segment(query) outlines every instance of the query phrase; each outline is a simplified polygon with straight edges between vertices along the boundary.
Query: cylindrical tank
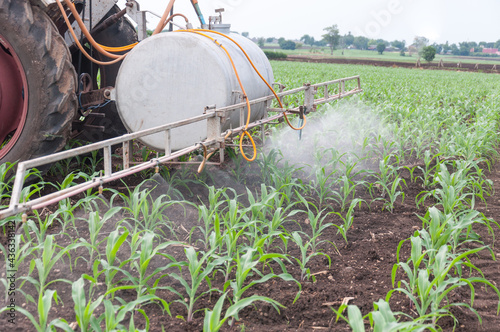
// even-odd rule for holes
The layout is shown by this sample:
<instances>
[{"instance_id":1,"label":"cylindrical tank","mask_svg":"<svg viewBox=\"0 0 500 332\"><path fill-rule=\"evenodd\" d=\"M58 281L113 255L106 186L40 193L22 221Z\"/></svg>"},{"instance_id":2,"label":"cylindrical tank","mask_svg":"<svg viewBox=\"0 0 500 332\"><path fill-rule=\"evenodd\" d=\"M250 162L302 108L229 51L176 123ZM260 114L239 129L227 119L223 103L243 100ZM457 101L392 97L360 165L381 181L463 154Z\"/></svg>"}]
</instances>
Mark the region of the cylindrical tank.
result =
<instances>
[{"instance_id":1,"label":"cylindrical tank","mask_svg":"<svg viewBox=\"0 0 500 332\"><path fill-rule=\"evenodd\" d=\"M134 132L185 119L203 114L205 106L214 105L219 108L242 102L241 97L241 90L230 61L223 49L207 37L191 32L172 32L159 34L149 38L139 44L131 51L122 64L116 80L116 102L120 116L125 126L130 132ZM227 49L233 60L249 99L255 99L273 94L257 75L240 49L227 38L210 32L204 33L214 38ZM205 139L207 134L206 120L198 123L171 130L171 150L178 150L192 145ZM257 45L248 39L232 32L229 36L241 45L265 79L272 85L274 79L272 69L267 57ZM158 151L165 151L165 137L163 133L141 138L144 144ZM261 119L265 113L265 103L251 105L251 121ZM223 130L240 126L240 111L233 112L223 126Z\"/></svg>"}]
</instances>

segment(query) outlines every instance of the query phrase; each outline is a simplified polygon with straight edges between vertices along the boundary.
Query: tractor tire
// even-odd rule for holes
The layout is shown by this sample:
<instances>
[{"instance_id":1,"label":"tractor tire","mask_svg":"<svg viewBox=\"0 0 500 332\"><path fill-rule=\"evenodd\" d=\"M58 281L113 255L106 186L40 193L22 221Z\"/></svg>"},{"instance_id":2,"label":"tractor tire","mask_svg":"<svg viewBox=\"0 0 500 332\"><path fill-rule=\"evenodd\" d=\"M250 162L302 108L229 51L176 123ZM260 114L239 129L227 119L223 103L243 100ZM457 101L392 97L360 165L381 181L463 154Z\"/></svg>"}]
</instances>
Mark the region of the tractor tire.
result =
<instances>
[{"instance_id":1,"label":"tractor tire","mask_svg":"<svg viewBox=\"0 0 500 332\"><path fill-rule=\"evenodd\" d=\"M77 110L77 100L75 92L77 82L76 75L67 46L51 20L40 8L31 5L28 0L0 0L0 163L21 161L55 153L64 147L71 131L71 124Z\"/></svg>"},{"instance_id":2,"label":"tractor tire","mask_svg":"<svg viewBox=\"0 0 500 332\"><path fill-rule=\"evenodd\" d=\"M105 118L94 118L90 117L81 123L74 126L74 136L81 140L92 142L96 142L116 137L127 133L127 129L123 125L114 102L112 102L101 108L96 110L96 112L105 114ZM114 24L103 31L93 36L99 44L114 47L124 46L135 43L138 39L136 30L127 18L123 17ZM96 83L97 69L100 69L101 87L111 86L115 87L116 78L122 62L121 61L115 64L103 66L92 65L84 56L82 62L82 72L88 72L94 79L94 86ZM119 7L115 5L106 15L101 22L120 11ZM92 130L84 130L83 125L89 124L93 126L104 127L104 131ZM79 51L72 53L75 68L79 67L78 63L79 59ZM93 56L102 61L108 61L112 60L94 51Z\"/></svg>"}]
</instances>

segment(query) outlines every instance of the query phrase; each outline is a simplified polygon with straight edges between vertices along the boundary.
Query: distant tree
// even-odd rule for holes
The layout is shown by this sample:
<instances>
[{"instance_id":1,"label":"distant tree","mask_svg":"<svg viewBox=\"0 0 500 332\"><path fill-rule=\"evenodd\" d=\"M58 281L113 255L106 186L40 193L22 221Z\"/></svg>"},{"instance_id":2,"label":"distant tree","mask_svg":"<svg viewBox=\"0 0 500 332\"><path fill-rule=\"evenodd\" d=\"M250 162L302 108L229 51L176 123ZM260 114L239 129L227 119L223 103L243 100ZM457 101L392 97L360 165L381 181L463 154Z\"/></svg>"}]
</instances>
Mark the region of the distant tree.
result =
<instances>
[{"instance_id":1,"label":"distant tree","mask_svg":"<svg viewBox=\"0 0 500 332\"><path fill-rule=\"evenodd\" d=\"M384 43L381 43L377 44L377 49L378 53L382 55L386 48L386 44Z\"/></svg>"},{"instance_id":2,"label":"distant tree","mask_svg":"<svg viewBox=\"0 0 500 332\"><path fill-rule=\"evenodd\" d=\"M316 41L314 42L314 46L321 47L323 47L327 45L327 43L323 38L322 40Z\"/></svg>"},{"instance_id":3,"label":"distant tree","mask_svg":"<svg viewBox=\"0 0 500 332\"><path fill-rule=\"evenodd\" d=\"M328 43L331 51L331 55L333 55L333 52L339 43L340 37L339 30L336 24L331 26L324 29L327 33L323 35L323 39Z\"/></svg>"},{"instance_id":4,"label":"distant tree","mask_svg":"<svg viewBox=\"0 0 500 332\"><path fill-rule=\"evenodd\" d=\"M446 43L442 45L442 50L445 54L446 53L451 50L451 46L450 46L448 41L446 41Z\"/></svg>"},{"instance_id":5,"label":"distant tree","mask_svg":"<svg viewBox=\"0 0 500 332\"><path fill-rule=\"evenodd\" d=\"M286 39L282 37L278 39L278 44L282 45L280 44L286 41Z\"/></svg>"},{"instance_id":6,"label":"distant tree","mask_svg":"<svg viewBox=\"0 0 500 332\"><path fill-rule=\"evenodd\" d=\"M311 36L307 34L303 36L300 39L304 44L308 45L313 46L315 41L314 37Z\"/></svg>"},{"instance_id":7,"label":"distant tree","mask_svg":"<svg viewBox=\"0 0 500 332\"><path fill-rule=\"evenodd\" d=\"M354 37L355 38L351 33L350 31L348 34L343 37L344 43L347 47L353 45L354 41Z\"/></svg>"},{"instance_id":8,"label":"distant tree","mask_svg":"<svg viewBox=\"0 0 500 332\"><path fill-rule=\"evenodd\" d=\"M354 38L353 45L358 49L362 50L366 50L368 47L368 45L369 39L365 37L359 36L358 36Z\"/></svg>"},{"instance_id":9,"label":"distant tree","mask_svg":"<svg viewBox=\"0 0 500 332\"><path fill-rule=\"evenodd\" d=\"M242 36L248 38L249 36L249 32L242 32Z\"/></svg>"},{"instance_id":10,"label":"distant tree","mask_svg":"<svg viewBox=\"0 0 500 332\"><path fill-rule=\"evenodd\" d=\"M459 43L459 55L464 56L469 56L470 54L470 50L471 48L468 42L461 42L463 43Z\"/></svg>"},{"instance_id":11,"label":"distant tree","mask_svg":"<svg viewBox=\"0 0 500 332\"><path fill-rule=\"evenodd\" d=\"M396 48L401 50L404 51L406 45L406 41L404 40L401 41L395 40L392 43L391 41L391 45Z\"/></svg>"},{"instance_id":12,"label":"distant tree","mask_svg":"<svg viewBox=\"0 0 500 332\"><path fill-rule=\"evenodd\" d=\"M416 48L418 52L419 56L422 56L423 48L427 46L429 42L429 41L426 37L420 36L416 36L414 39L414 45Z\"/></svg>"},{"instance_id":13,"label":"distant tree","mask_svg":"<svg viewBox=\"0 0 500 332\"><path fill-rule=\"evenodd\" d=\"M435 50L437 54L441 53L443 49L443 46L440 44L434 43L430 46L434 47Z\"/></svg>"},{"instance_id":14,"label":"distant tree","mask_svg":"<svg viewBox=\"0 0 500 332\"><path fill-rule=\"evenodd\" d=\"M258 46L262 48L266 45L265 44L266 39L262 37L260 39L259 37L257 44L260 45Z\"/></svg>"},{"instance_id":15,"label":"distant tree","mask_svg":"<svg viewBox=\"0 0 500 332\"><path fill-rule=\"evenodd\" d=\"M268 43L272 43L273 42L275 38L274 37L270 37L266 39L267 44Z\"/></svg>"},{"instance_id":16,"label":"distant tree","mask_svg":"<svg viewBox=\"0 0 500 332\"><path fill-rule=\"evenodd\" d=\"M281 49L288 50L295 50L296 48L296 43L290 40L286 40L279 44L281 48Z\"/></svg>"},{"instance_id":17,"label":"distant tree","mask_svg":"<svg viewBox=\"0 0 500 332\"><path fill-rule=\"evenodd\" d=\"M422 56L427 62L431 62L434 60L436 53L436 49L432 46L428 46L423 48Z\"/></svg>"},{"instance_id":18,"label":"distant tree","mask_svg":"<svg viewBox=\"0 0 500 332\"><path fill-rule=\"evenodd\" d=\"M450 47L450 49L453 55L460 55L460 51L457 45L456 44L452 44Z\"/></svg>"}]
</instances>

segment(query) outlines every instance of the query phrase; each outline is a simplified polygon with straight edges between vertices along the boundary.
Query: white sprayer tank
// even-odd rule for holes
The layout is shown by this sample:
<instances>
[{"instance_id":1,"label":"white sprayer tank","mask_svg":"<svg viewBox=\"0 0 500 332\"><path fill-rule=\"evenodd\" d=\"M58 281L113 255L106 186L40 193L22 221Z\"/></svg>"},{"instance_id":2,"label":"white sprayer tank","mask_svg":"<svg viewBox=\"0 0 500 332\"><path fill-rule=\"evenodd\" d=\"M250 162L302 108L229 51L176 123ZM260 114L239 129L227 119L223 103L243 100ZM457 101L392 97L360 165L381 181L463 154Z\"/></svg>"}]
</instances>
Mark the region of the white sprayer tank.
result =
<instances>
[{"instance_id":1,"label":"white sprayer tank","mask_svg":"<svg viewBox=\"0 0 500 332\"><path fill-rule=\"evenodd\" d=\"M206 106L215 105L220 108L242 102L239 85L230 61L224 50L210 39L192 32L170 32L156 35L145 40L136 46L128 55L121 66L117 77L115 90L117 107L122 121L129 132L135 132L186 119L203 114ZM227 38L210 32L203 32L219 41L230 53L247 94L250 100L273 94L257 75L240 49ZM175 151L192 145L205 139L207 135L207 121L200 122L171 130L171 148ZM228 35L242 46L264 78L272 85L274 79L271 66L267 58L260 48L250 40L234 33ZM143 143L157 151L164 151L166 139L164 132L140 139ZM252 105L251 122L263 118L265 111L265 103ZM234 111L223 126L223 130L240 126L239 111Z\"/></svg>"}]
</instances>

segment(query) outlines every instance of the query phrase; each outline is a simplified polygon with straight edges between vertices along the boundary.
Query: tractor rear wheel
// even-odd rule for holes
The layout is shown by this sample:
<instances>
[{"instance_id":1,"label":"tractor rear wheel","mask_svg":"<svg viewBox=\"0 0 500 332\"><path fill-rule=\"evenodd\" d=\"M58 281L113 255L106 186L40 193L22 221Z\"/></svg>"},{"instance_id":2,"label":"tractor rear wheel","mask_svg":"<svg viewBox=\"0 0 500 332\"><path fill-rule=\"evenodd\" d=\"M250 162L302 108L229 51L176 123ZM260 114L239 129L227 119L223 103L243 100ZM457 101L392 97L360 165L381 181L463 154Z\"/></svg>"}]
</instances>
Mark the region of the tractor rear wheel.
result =
<instances>
[{"instance_id":1,"label":"tractor rear wheel","mask_svg":"<svg viewBox=\"0 0 500 332\"><path fill-rule=\"evenodd\" d=\"M50 19L40 8L33 6L26 0L0 0L0 163L29 159L57 152L64 147L71 131L71 124L76 112L77 102L75 91L77 80L69 51L63 39Z\"/></svg>"}]
</instances>

